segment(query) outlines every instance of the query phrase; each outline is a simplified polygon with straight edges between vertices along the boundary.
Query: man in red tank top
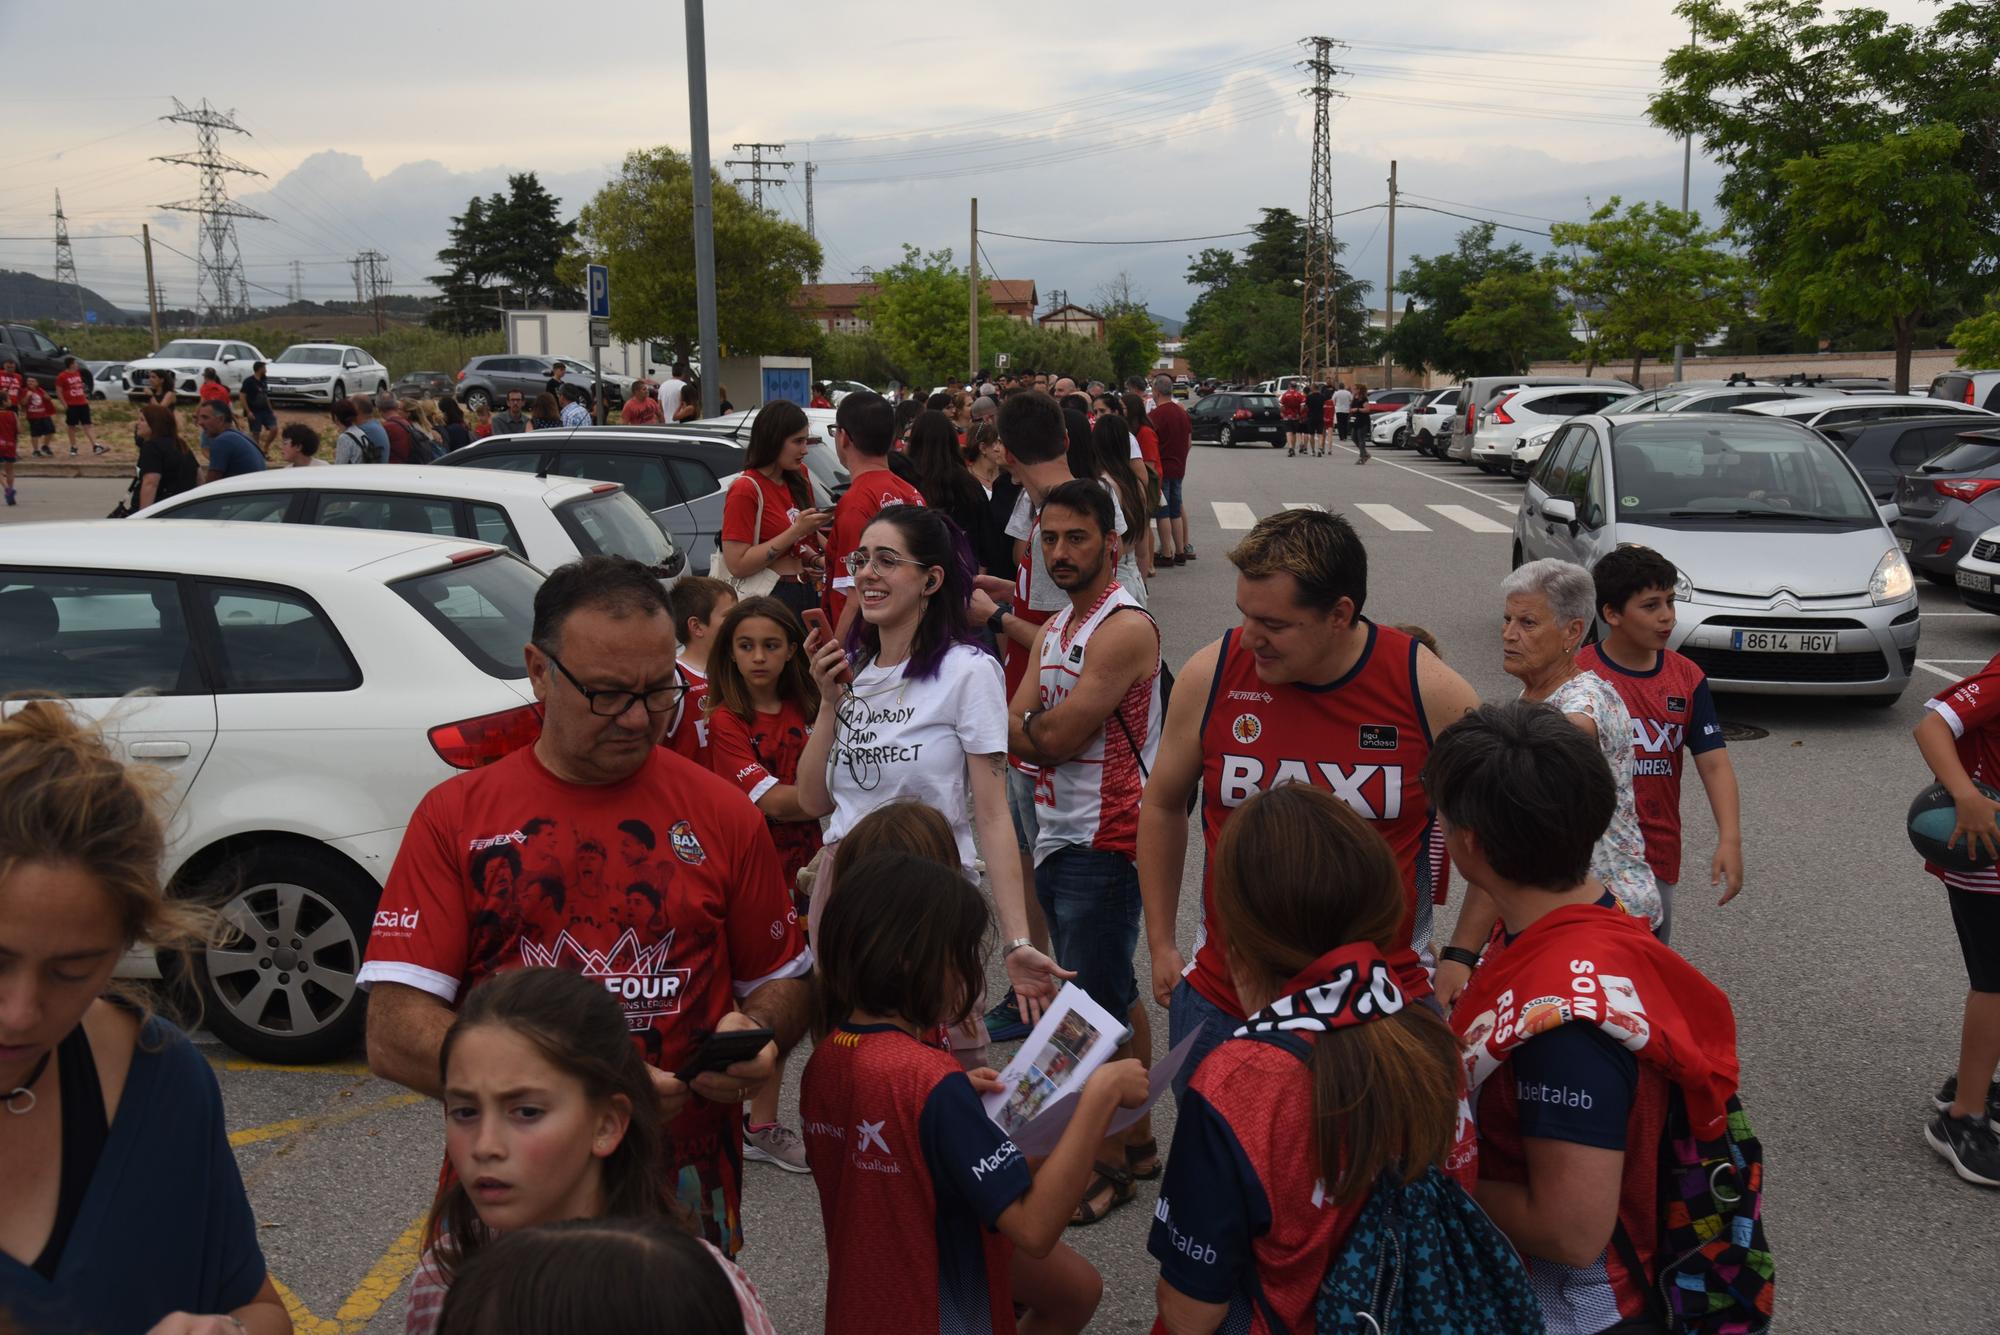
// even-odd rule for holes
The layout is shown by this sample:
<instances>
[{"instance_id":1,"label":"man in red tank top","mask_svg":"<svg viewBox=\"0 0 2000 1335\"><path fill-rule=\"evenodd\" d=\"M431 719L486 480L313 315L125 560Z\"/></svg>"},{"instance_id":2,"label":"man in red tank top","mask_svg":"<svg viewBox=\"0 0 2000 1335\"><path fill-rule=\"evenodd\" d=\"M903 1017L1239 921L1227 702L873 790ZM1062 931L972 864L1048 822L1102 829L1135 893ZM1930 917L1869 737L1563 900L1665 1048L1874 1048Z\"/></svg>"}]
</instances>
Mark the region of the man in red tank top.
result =
<instances>
[{"instance_id":1,"label":"man in red tank top","mask_svg":"<svg viewBox=\"0 0 2000 1335\"><path fill-rule=\"evenodd\" d=\"M1362 616L1367 587L1367 553L1350 523L1339 515L1300 510L1269 515L1231 552L1241 624L1191 657L1179 675L1139 817L1138 860L1155 999L1170 1011L1170 1047L1197 1030L1202 1034L1175 1081L1179 1093L1203 1056L1244 1020L1203 874L1203 914L1190 966L1179 948L1176 930L1185 859L1188 796L1201 782L1203 846L1211 852L1231 811L1258 791L1293 781L1327 787L1373 824L1394 850L1406 883L1408 947L1394 960L1407 990L1428 991L1431 810L1418 778L1436 733L1479 705L1474 688L1408 635Z\"/></svg>"}]
</instances>

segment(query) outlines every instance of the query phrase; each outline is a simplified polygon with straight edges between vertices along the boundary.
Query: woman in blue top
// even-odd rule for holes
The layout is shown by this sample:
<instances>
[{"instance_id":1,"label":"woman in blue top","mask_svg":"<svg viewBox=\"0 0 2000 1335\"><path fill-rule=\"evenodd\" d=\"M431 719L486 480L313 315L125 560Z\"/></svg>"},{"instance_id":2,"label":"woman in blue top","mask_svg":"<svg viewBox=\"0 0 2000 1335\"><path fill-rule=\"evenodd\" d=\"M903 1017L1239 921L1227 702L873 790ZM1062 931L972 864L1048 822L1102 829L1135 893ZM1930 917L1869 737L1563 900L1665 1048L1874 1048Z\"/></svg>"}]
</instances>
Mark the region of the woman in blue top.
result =
<instances>
[{"instance_id":1,"label":"woman in blue top","mask_svg":"<svg viewBox=\"0 0 2000 1335\"><path fill-rule=\"evenodd\" d=\"M30 1332L150 1332L154 1335L285 1335L293 1328L260 1255L254 1219L225 1132L219 1089L211 1071L178 1028L104 996L119 958L134 944L180 945L199 937L193 913L164 899L157 884L164 837L149 783L113 758L100 736L57 702L32 702L0 726L0 1322Z\"/></svg>"}]
</instances>

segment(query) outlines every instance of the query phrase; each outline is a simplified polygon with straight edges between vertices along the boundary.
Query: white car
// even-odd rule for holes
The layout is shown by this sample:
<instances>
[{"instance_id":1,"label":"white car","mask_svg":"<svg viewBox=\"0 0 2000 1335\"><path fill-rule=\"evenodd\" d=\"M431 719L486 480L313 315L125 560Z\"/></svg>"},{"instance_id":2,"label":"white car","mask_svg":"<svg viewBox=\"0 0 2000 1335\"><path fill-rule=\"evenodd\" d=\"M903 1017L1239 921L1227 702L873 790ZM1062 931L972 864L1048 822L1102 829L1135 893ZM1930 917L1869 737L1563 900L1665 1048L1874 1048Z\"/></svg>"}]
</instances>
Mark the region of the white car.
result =
<instances>
[{"instance_id":1,"label":"white car","mask_svg":"<svg viewBox=\"0 0 2000 1335\"><path fill-rule=\"evenodd\" d=\"M836 408L847 395L857 392L875 392L868 385L849 380L832 380L825 382L829 391L829 396Z\"/></svg>"},{"instance_id":2,"label":"white car","mask_svg":"<svg viewBox=\"0 0 2000 1335\"><path fill-rule=\"evenodd\" d=\"M1565 385L1531 386L1504 393L1488 407L1470 452L1471 461L1487 472L1507 472L1516 446L1528 431L1580 415L1602 413L1621 399L1630 397L1639 391L1622 383L1606 383L1595 386Z\"/></svg>"},{"instance_id":3,"label":"white car","mask_svg":"<svg viewBox=\"0 0 2000 1335\"><path fill-rule=\"evenodd\" d=\"M1785 418L1811 427L1836 426L1861 421L1897 417L1934 416L1957 412L1976 417L2000 416L1987 409L1923 395L1865 394L1828 393L1819 397L1783 399L1745 405L1731 410L1735 412Z\"/></svg>"},{"instance_id":4,"label":"white car","mask_svg":"<svg viewBox=\"0 0 2000 1335\"><path fill-rule=\"evenodd\" d=\"M1366 414L1372 445L1407 449L1411 443L1409 428L1411 408L1429 396L1431 391L1406 387L1374 391L1370 396L1370 405L1383 405Z\"/></svg>"},{"instance_id":5,"label":"white car","mask_svg":"<svg viewBox=\"0 0 2000 1335\"><path fill-rule=\"evenodd\" d=\"M273 404L304 403L324 406L359 393L380 394L388 389L391 378L387 368L365 350L351 345L313 343L292 345L267 365L267 389Z\"/></svg>"},{"instance_id":6,"label":"white car","mask_svg":"<svg viewBox=\"0 0 2000 1335\"><path fill-rule=\"evenodd\" d=\"M271 469L208 484L136 512L132 519L200 519L392 530L431 536L468 538L501 545L544 572L588 555L623 555L653 568L669 588L685 570L685 559L662 528L619 483L472 468L378 464Z\"/></svg>"},{"instance_id":7,"label":"white car","mask_svg":"<svg viewBox=\"0 0 2000 1335\"><path fill-rule=\"evenodd\" d=\"M2000 615L2000 526L1983 531L1954 569L1954 582L1962 600L1968 607Z\"/></svg>"},{"instance_id":8,"label":"white car","mask_svg":"<svg viewBox=\"0 0 2000 1335\"><path fill-rule=\"evenodd\" d=\"M1453 420L1458 404L1460 390L1455 386L1435 391L1408 409L1411 441L1419 453L1436 456L1440 454L1439 440L1446 426Z\"/></svg>"},{"instance_id":9,"label":"white car","mask_svg":"<svg viewBox=\"0 0 2000 1335\"><path fill-rule=\"evenodd\" d=\"M836 499L844 491L850 480L848 470L839 463L834 442L835 409L803 408L811 432L806 463L817 487ZM746 449L757 410L740 410L733 413L681 424L719 432Z\"/></svg>"},{"instance_id":10,"label":"white car","mask_svg":"<svg viewBox=\"0 0 2000 1335\"><path fill-rule=\"evenodd\" d=\"M234 340L193 338L175 340L148 356L126 364L124 381L129 399L142 400L150 384L150 373L156 369L170 371L178 399L197 399L205 370L214 369L220 380L234 395L240 393L243 380L249 376L255 363L267 359L254 345Z\"/></svg>"},{"instance_id":11,"label":"white car","mask_svg":"<svg viewBox=\"0 0 2000 1335\"><path fill-rule=\"evenodd\" d=\"M229 933L197 956L157 961L170 978L192 974L210 1031L255 1059L298 1064L350 1053L360 1036L364 1009L356 981L384 883L415 805L436 783L532 743L541 726L522 658L541 574L496 545L407 534L189 521L99 521L14 525L0 531L0 692L63 693L82 714L101 721L123 757L164 770L170 841L162 872L170 894L214 903Z\"/></svg>"}]
</instances>

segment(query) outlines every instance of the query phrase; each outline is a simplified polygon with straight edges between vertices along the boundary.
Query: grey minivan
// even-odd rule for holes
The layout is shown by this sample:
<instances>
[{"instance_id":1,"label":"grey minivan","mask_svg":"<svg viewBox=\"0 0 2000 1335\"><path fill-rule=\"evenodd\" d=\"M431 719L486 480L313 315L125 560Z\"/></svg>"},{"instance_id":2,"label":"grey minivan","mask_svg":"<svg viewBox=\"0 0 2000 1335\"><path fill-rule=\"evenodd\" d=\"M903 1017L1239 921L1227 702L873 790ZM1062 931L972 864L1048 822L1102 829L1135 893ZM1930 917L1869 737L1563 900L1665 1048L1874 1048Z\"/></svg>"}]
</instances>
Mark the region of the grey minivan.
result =
<instances>
[{"instance_id":1,"label":"grey minivan","mask_svg":"<svg viewBox=\"0 0 2000 1335\"><path fill-rule=\"evenodd\" d=\"M1734 414L1686 414L1576 418L1560 427L1531 474L1515 521L1514 563L1552 556L1588 566L1619 545L1639 544L1656 549L1680 569L1672 647L1696 663L1717 689L1756 693L1854 696L1885 705L1903 692L1914 666L1920 627L1915 578L1887 525L1895 507L1878 508L1852 465L1829 441L1797 423Z\"/></svg>"},{"instance_id":2,"label":"grey minivan","mask_svg":"<svg viewBox=\"0 0 2000 1335\"><path fill-rule=\"evenodd\" d=\"M1606 377L1502 375L1475 377L1459 383L1456 416L1446 421L1440 440L1442 445L1441 456L1459 462L1472 462L1472 448L1479 424L1483 421L1494 399L1506 391L1522 388L1558 385L1619 386L1637 389L1626 382Z\"/></svg>"}]
</instances>

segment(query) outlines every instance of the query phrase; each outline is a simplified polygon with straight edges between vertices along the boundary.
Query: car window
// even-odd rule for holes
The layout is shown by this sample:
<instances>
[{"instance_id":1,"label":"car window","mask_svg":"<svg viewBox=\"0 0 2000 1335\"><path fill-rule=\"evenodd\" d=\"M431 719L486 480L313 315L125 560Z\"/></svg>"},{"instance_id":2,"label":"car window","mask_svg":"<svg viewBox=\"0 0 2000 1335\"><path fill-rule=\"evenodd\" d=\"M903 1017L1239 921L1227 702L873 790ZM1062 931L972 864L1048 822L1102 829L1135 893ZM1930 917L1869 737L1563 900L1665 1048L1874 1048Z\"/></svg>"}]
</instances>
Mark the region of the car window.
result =
<instances>
[{"instance_id":1,"label":"car window","mask_svg":"<svg viewBox=\"0 0 2000 1335\"><path fill-rule=\"evenodd\" d=\"M627 557L649 566L661 566L672 560L674 548L652 517L626 492L609 492L568 501L554 510L557 518L583 555L611 555Z\"/></svg>"},{"instance_id":2,"label":"car window","mask_svg":"<svg viewBox=\"0 0 2000 1335\"><path fill-rule=\"evenodd\" d=\"M212 617L223 691L252 693L345 691L362 684L359 671L330 622L316 606L296 591L263 586L204 583L197 585L201 601Z\"/></svg>"},{"instance_id":3,"label":"car window","mask_svg":"<svg viewBox=\"0 0 2000 1335\"><path fill-rule=\"evenodd\" d=\"M0 571L0 686L6 691L52 692L75 698L117 698L138 690L170 694L200 693L203 688L175 581L170 579L84 573Z\"/></svg>"},{"instance_id":4,"label":"car window","mask_svg":"<svg viewBox=\"0 0 2000 1335\"><path fill-rule=\"evenodd\" d=\"M1545 452L1541 484L1551 496L1566 496L1571 462L1588 433L1581 426L1570 426L1565 428Z\"/></svg>"},{"instance_id":5,"label":"car window","mask_svg":"<svg viewBox=\"0 0 2000 1335\"><path fill-rule=\"evenodd\" d=\"M1579 434L1579 443L1573 456L1568 462L1564 494L1574 503L1577 516L1590 528L1600 527L1603 521L1602 505L1593 505L1594 500L1602 495L1602 464L1599 444L1594 431L1581 426L1574 428Z\"/></svg>"},{"instance_id":6,"label":"car window","mask_svg":"<svg viewBox=\"0 0 2000 1335\"><path fill-rule=\"evenodd\" d=\"M524 560L527 556L525 547L506 512L497 506L473 501L469 506L473 529L473 536L482 541L505 546Z\"/></svg>"},{"instance_id":7,"label":"car window","mask_svg":"<svg viewBox=\"0 0 2000 1335\"><path fill-rule=\"evenodd\" d=\"M1627 426L1613 444L1619 518L1648 524L1709 519L1752 525L1761 520L1783 521L1784 531L1864 527L1881 523L1873 504L1831 442L1784 423L1745 419L1680 423L1671 418Z\"/></svg>"},{"instance_id":8,"label":"car window","mask_svg":"<svg viewBox=\"0 0 2000 1335\"><path fill-rule=\"evenodd\" d=\"M163 511L156 517L178 519L223 520L241 522L283 522L291 505L294 493L287 491L260 491L218 495L193 499L169 511Z\"/></svg>"},{"instance_id":9,"label":"car window","mask_svg":"<svg viewBox=\"0 0 2000 1335\"><path fill-rule=\"evenodd\" d=\"M359 367L362 363L361 355L354 350L350 350L345 354L344 365L349 368L354 368Z\"/></svg>"},{"instance_id":10,"label":"car window","mask_svg":"<svg viewBox=\"0 0 2000 1335\"><path fill-rule=\"evenodd\" d=\"M2000 462L2000 442L1972 438L1951 446L1924 464L1924 471L1932 473L1952 473L1982 470Z\"/></svg>"},{"instance_id":11,"label":"car window","mask_svg":"<svg viewBox=\"0 0 2000 1335\"><path fill-rule=\"evenodd\" d=\"M663 509L679 500L673 493L662 459L656 456L606 451L563 450L551 471L557 475L621 483L643 509L649 512Z\"/></svg>"},{"instance_id":12,"label":"car window","mask_svg":"<svg viewBox=\"0 0 2000 1335\"><path fill-rule=\"evenodd\" d=\"M666 462L676 487L682 497L691 500L712 494L721 488L720 481L713 471L697 461L677 458L668 458Z\"/></svg>"},{"instance_id":13,"label":"car window","mask_svg":"<svg viewBox=\"0 0 2000 1335\"><path fill-rule=\"evenodd\" d=\"M328 492L321 495L313 522L321 526L396 531L442 536L458 536L450 501L437 498L377 493Z\"/></svg>"},{"instance_id":14,"label":"car window","mask_svg":"<svg viewBox=\"0 0 2000 1335\"><path fill-rule=\"evenodd\" d=\"M29 335L36 349L46 355L53 355L57 350L57 345L37 331L30 330Z\"/></svg>"},{"instance_id":15,"label":"car window","mask_svg":"<svg viewBox=\"0 0 2000 1335\"><path fill-rule=\"evenodd\" d=\"M1922 463L1933 455L1951 446L1962 432L1962 428L1951 424L1915 427L1902 432L1893 445L1891 452L1891 463L1904 466L1912 466Z\"/></svg>"},{"instance_id":16,"label":"car window","mask_svg":"<svg viewBox=\"0 0 2000 1335\"><path fill-rule=\"evenodd\" d=\"M527 676L522 650L533 632L535 593L544 577L525 563L505 556L462 563L446 570L405 579L390 588L414 608L475 666L491 677L519 681Z\"/></svg>"},{"instance_id":17,"label":"car window","mask_svg":"<svg viewBox=\"0 0 2000 1335\"><path fill-rule=\"evenodd\" d=\"M466 460L463 466L528 474L534 474L540 472L542 455L538 449L529 451L483 454Z\"/></svg>"},{"instance_id":18,"label":"car window","mask_svg":"<svg viewBox=\"0 0 2000 1335\"><path fill-rule=\"evenodd\" d=\"M241 360L250 360L256 355L249 346L238 343L229 345L229 353Z\"/></svg>"},{"instance_id":19,"label":"car window","mask_svg":"<svg viewBox=\"0 0 2000 1335\"><path fill-rule=\"evenodd\" d=\"M1929 396L1933 398L1962 402L1971 378L1965 375L1945 374L1935 378L1929 389Z\"/></svg>"}]
</instances>

